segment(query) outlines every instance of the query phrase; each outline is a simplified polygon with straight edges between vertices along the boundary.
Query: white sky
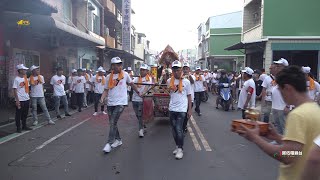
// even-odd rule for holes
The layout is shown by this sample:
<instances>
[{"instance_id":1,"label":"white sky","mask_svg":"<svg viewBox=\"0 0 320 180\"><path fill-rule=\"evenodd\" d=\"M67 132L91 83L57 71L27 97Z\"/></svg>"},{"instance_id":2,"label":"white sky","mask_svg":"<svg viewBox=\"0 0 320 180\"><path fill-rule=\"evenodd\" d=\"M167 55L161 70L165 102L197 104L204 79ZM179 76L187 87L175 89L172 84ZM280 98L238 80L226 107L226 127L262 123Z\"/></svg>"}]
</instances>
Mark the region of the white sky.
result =
<instances>
[{"instance_id":1,"label":"white sky","mask_svg":"<svg viewBox=\"0 0 320 180\"><path fill-rule=\"evenodd\" d=\"M132 7L136 14L132 14L132 23L135 27L137 32L145 33L149 41L150 39L150 48L157 51L163 50L167 44L171 45L175 51L190 48L195 48L197 45L197 28L202 22L206 22L209 17L221 14L242 10L244 0L197 0L193 1L189 0L132 0Z\"/></svg>"}]
</instances>

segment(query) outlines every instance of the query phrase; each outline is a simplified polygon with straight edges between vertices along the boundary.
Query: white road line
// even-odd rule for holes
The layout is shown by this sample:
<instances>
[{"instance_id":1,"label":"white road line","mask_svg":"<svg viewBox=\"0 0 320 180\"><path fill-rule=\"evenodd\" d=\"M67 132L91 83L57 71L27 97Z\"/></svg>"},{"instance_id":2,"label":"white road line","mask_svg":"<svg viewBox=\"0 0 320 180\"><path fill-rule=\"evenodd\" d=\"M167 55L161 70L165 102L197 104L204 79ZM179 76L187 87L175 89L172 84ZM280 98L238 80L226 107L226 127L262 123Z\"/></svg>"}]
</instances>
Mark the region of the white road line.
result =
<instances>
[{"instance_id":1,"label":"white road line","mask_svg":"<svg viewBox=\"0 0 320 180\"><path fill-rule=\"evenodd\" d=\"M193 143L195 148L197 151L201 151L201 147L197 139L196 138L196 137L192 129L188 123L187 127Z\"/></svg>"},{"instance_id":2,"label":"white road line","mask_svg":"<svg viewBox=\"0 0 320 180\"><path fill-rule=\"evenodd\" d=\"M53 137L45 142L41 145L36 148L38 150L42 149L44 147L52 142L58 138L69 132L75 128L86 122L91 119L91 118L92 117L88 118L77 124L73 126L59 134Z\"/></svg>"},{"instance_id":3,"label":"white road line","mask_svg":"<svg viewBox=\"0 0 320 180\"><path fill-rule=\"evenodd\" d=\"M26 154L22 157L17 160L19 162L23 161L25 159L33 153L37 151L38 150L40 150L58 138L69 132L77 127L91 119L91 117L90 117L71 127L59 134L44 142L44 143L37 147L33 150Z\"/></svg>"},{"instance_id":4,"label":"white road line","mask_svg":"<svg viewBox=\"0 0 320 180\"><path fill-rule=\"evenodd\" d=\"M206 151L212 151L212 150L207 141L203 135L194 118L193 117L192 115L190 118L190 119L195 129L198 134L201 141Z\"/></svg>"}]
</instances>

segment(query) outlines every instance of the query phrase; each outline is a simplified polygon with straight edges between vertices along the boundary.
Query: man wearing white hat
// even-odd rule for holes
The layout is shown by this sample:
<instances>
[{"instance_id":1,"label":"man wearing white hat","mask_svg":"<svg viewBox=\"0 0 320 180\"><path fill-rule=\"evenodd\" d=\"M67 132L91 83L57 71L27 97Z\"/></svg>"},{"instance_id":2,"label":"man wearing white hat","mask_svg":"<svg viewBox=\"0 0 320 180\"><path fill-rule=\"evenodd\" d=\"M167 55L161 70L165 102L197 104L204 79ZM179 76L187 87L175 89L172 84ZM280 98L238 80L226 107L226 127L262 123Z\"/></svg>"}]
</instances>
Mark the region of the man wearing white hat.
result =
<instances>
[{"instance_id":1,"label":"man wearing white hat","mask_svg":"<svg viewBox=\"0 0 320 180\"><path fill-rule=\"evenodd\" d=\"M83 70L81 69L79 69L77 70L78 76L75 77L75 82L73 84L74 87L73 88L76 95L77 102L78 108L78 112L82 112L82 108L84 104L85 88L86 80L84 76L83 75Z\"/></svg>"},{"instance_id":2,"label":"man wearing white hat","mask_svg":"<svg viewBox=\"0 0 320 180\"><path fill-rule=\"evenodd\" d=\"M132 100L133 108L135 112L136 116L138 120L139 126L139 137L144 137L144 126L142 117L143 111L143 101L142 97L139 96L143 94L147 91L147 90L149 86L144 84L152 84L152 78L147 74L148 70L148 65L144 64L141 64L140 69L140 75L139 77L134 79L133 82L136 84L140 95L139 95L135 92L133 92Z\"/></svg>"},{"instance_id":3,"label":"man wearing white hat","mask_svg":"<svg viewBox=\"0 0 320 180\"><path fill-rule=\"evenodd\" d=\"M204 74L203 74L205 78L208 88L208 91L211 91L211 79L212 77L211 72L210 74L208 69L204 69Z\"/></svg>"},{"instance_id":4,"label":"man wearing white hat","mask_svg":"<svg viewBox=\"0 0 320 180\"><path fill-rule=\"evenodd\" d=\"M320 90L320 86L319 83L314 80L310 75L311 71L311 68L309 67L304 67L303 65L302 70L305 74L307 80L307 84L308 92L309 96L311 99L316 101L316 96L318 92L319 94Z\"/></svg>"},{"instance_id":5,"label":"man wearing white hat","mask_svg":"<svg viewBox=\"0 0 320 180\"><path fill-rule=\"evenodd\" d=\"M86 86L87 94L86 96L87 104L89 104L93 103L94 99L93 101L94 95L94 91L93 87L90 83L91 78L93 77L92 71L93 70L89 69L86 71L86 75L85 78L87 81Z\"/></svg>"},{"instance_id":6,"label":"man wearing white hat","mask_svg":"<svg viewBox=\"0 0 320 180\"><path fill-rule=\"evenodd\" d=\"M97 74L90 79L90 84L93 86L94 90L94 105L95 111L93 115L93 116L97 116L98 114L98 107L100 99L104 91L104 87L106 83L106 78L104 75L104 74L106 71L100 66L97 70ZM104 105L105 104L101 104L101 114L102 112L105 116L107 113L105 112Z\"/></svg>"},{"instance_id":7,"label":"man wearing white hat","mask_svg":"<svg viewBox=\"0 0 320 180\"><path fill-rule=\"evenodd\" d=\"M52 77L50 81L50 83L53 87L54 93L53 93L55 104L55 109L57 116L58 120L62 118L60 114L60 103L61 99L64 107L65 116L72 116L69 114L68 103L66 93L64 87L66 80L65 76L63 74L63 69L60 67L58 67L56 71L57 71L57 74Z\"/></svg>"},{"instance_id":8,"label":"man wearing white hat","mask_svg":"<svg viewBox=\"0 0 320 180\"><path fill-rule=\"evenodd\" d=\"M192 107L191 94L192 94L190 81L188 79L182 78L182 66L181 61L175 60L172 64L173 75L167 82L170 92L169 114L172 130L173 135L176 145L176 147L173 153L176 159L182 159L183 157L184 134L183 129L183 125L185 121L185 117L188 116L189 119L192 114Z\"/></svg>"},{"instance_id":9,"label":"man wearing white hat","mask_svg":"<svg viewBox=\"0 0 320 180\"><path fill-rule=\"evenodd\" d=\"M77 71L76 69L72 69L71 73L72 71L72 73L68 78L68 82L69 90L71 93L71 101L70 99L71 107L72 109L76 109L76 104L77 102L75 93L73 88L73 84L75 81L76 76L77 78Z\"/></svg>"},{"instance_id":10,"label":"man wearing white hat","mask_svg":"<svg viewBox=\"0 0 320 180\"><path fill-rule=\"evenodd\" d=\"M34 65L30 67L30 72L31 70L32 74L29 79L29 81L31 86L31 90L30 97L31 95L32 108L33 124L35 127L38 123L37 110L37 105L39 104L48 122L48 124L55 124L51 119L50 115L46 106L46 104L44 96L43 85L45 82L44 77L41 75L40 74L39 66L36 66Z\"/></svg>"},{"instance_id":11,"label":"man wearing white hat","mask_svg":"<svg viewBox=\"0 0 320 180\"><path fill-rule=\"evenodd\" d=\"M100 100L101 103L104 103L105 98L107 97L107 108L108 112L110 129L109 134L109 138L107 143L103 149L104 152L109 153L111 150L111 148L115 148L122 145L122 141L120 135L117 125L119 119L124 109L128 105L127 86L128 83L139 96L140 93L130 77L126 72L122 70L122 61L119 57L115 57L111 59L111 66L112 70L110 74L106 78L105 90Z\"/></svg>"},{"instance_id":12,"label":"man wearing white hat","mask_svg":"<svg viewBox=\"0 0 320 180\"><path fill-rule=\"evenodd\" d=\"M254 72L250 67L246 67L243 71L242 69L243 77L244 82L243 87L240 92L238 103L238 108L242 110L242 118L245 119L245 110L248 108L253 108L255 107L256 93L255 83L253 79L252 78L252 74L253 76Z\"/></svg>"},{"instance_id":13,"label":"man wearing white hat","mask_svg":"<svg viewBox=\"0 0 320 180\"><path fill-rule=\"evenodd\" d=\"M30 101L29 92L29 82L26 75L28 68L23 65L25 64L21 64L17 65L18 76L14 79L13 85L14 97L15 95L16 108L15 121L18 133L21 133L21 121L22 123L22 130L32 130L31 128L27 127L26 123L27 115L28 117L29 105L29 99Z\"/></svg>"},{"instance_id":14,"label":"man wearing white hat","mask_svg":"<svg viewBox=\"0 0 320 180\"><path fill-rule=\"evenodd\" d=\"M273 120L279 133L284 135L285 121L286 114L290 112L290 105L287 105L284 100L281 94L277 84L275 80L273 80L272 83L273 84L271 93L272 101L272 112ZM289 66L289 64L287 60L283 58L282 58L277 61L275 61L273 62L274 66L273 65L274 71L273 69L275 78L276 77L278 73L284 69L285 67Z\"/></svg>"},{"instance_id":15,"label":"man wearing white hat","mask_svg":"<svg viewBox=\"0 0 320 180\"><path fill-rule=\"evenodd\" d=\"M131 88L131 86L127 86L128 89L129 101L132 101L133 92ZM129 75L132 80L133 80L133 72L131 67L129 67L126 69L125 70Z\"/></svg>"},{"instance_id":16,"label":"man wearing white hat","mask_svg":"<svg viewBox=\"0 0 320 180\"><path fill-rule=\"evenodd\" d=\"M190 64L188 62L184 62L186 63L183 63L183 76L184 78L189 80L191 85L191 96L192 106L190 107L193 107L194 97L194 90L195 76L190 73ZM187 127L188 121L189 119L187 115L186 117L183 125L183 129L186 134L187 131Z\"/></svg>"},{"instance_id":17,"label":"man wearing white hat","mask_svg":"<svg viewBox=\"0 0 320 180\"><path fill-rule=\"evenodd\" d=\"M195 79L194 87L196 106L195 110L198 114L198 116L200 116L202 115L200 110L200 106L202 98L202 97L206 95L204 94L208 89L206 81L204 76L199 73L201 73L201 69L198 65L196 68Z\"/></svg>"}]
</instances>

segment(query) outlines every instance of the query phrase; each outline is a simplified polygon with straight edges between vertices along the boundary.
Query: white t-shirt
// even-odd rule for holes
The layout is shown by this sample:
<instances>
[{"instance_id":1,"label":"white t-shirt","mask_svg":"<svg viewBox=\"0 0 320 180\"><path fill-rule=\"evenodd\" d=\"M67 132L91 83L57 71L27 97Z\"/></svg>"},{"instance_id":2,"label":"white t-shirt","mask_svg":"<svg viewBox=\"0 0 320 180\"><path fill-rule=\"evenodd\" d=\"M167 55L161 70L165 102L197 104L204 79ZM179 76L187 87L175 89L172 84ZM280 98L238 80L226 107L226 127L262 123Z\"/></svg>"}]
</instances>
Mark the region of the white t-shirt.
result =
<instances>
[{"instance_id":1,"label":"white t-shirt","mask_svg":"<svg viewBox=\"0 0 320 180\"><path fill-rule=\"evenodd\" d=\"M87 80L86 78L85 81L86 79L86 84L85 85L86 89L91 90L91 85L87 82L90 81L91 77L92 79L92 75L88 74L86 75L88 75L88 81Z\"/></svg>"},{"instance_id":2,"label":"white t-shirt","mask_svg":"<svg viewBox=\"0 0 320 180\"><path fill-rule=\"evenodd\" d=\"M181 93L180 93L178 89L176 92L170 92L170 96L169 111L178 112L187 112L188 106L188 95L191 95L191 88L190 81L186 79L183 79L182 81L183 89ZM179 80L177 79L175 79L174 84L175 86L179 86ZM167 84L169 87L171 78L169 78L167 82Z\"/></svg>"},{"instance_id":3,"label":"white t-shirt","mask_svg":"<svg viewBox=\"0 0 320 180\"><path fill-rule=\"evenodd\" d=\"M26 101L30 99L29 95L30 94L26 93L25 88L25 79L17 76L14 80L13 85L13 89L17 89L17 94L19 101Z\"/></svg>"},{"instance_id":4,"label":"white t-shirt","mask_svg":"<svg viewBox=\"0 0 320 180\"><path fill-rule=\"evenodd\" d=\"M248 79L250 80L245 81L243 85L243 87L240 92L238 104L238 108L243 109L249 92L249 88L251 88L253 89L251 98L249 102L247 107L250 108L254 108L255 106L256 94L255 83L253 79Z\"/></svg>"},{"instance_id":5,"label":"white t-shirt","mask_svg":"<svg viewBox=\"0 0 320 180\"><path fill-rule=\"evenodd\" d=\"M64 87L66 80L65 76L64 75L58 76L59 75L54 75L51 79L50 84L53 85L54 92L54 96L62 96L66 95L64 88Z\"/></svg>"},{"instance_id":6,"label":"white t-shirt","mask_svg":"<svg viewBox=\"0 0 320 180\"><path fill-rule=\"evenodd\" d=\"M201 92L205 91L205 85L204 87L205 78L202 74L201 76L201 80L197 81L196 80L196 76L198 75L195 75L195 80L194 78L195 82L194 85L195 89L194 87L194 92Z\"/></svg>"},{"instance_id":7,"label":"white t-shirt","mask_svg":"<svg viewBox=\"0 0 320 180\"><path fill-rule=\"evenodd\" d=\"M107 99L107 106L127 105L128 105L127 88L127 83L131 83L132 81L132 80L126 71L122 71L124 74L124 78L119 81L118 80L117 86L116 86L111 89L108 88L108 84L111 73L106 78L106 80L105 89L109 89L109 91ZM113 79L115 82L116 83L119 74L114 74L113 77Z\"/></svg>"},{"instance_id":8,"label":"white t-shirt","mask_svg":"<svg viewBox=\"0 0 320 180\"><path fill-rule=\"evenodd\" d=\"M266 74L262 74L259 76L259 80L264 81L267 76L268 78L268 75Z\"/></svg>"},{"instance_id":9,"label":"white t-shirt","mask_svg":"<svg viewBox=\"0 0 320 180\"><path fill-rule=\"evenodd\" d=\"M140 96L141 95L147 91L148 87L149 87L151 86L141 85L137 85L138 91L140 92ZM142 102L143 100L135 91L133 92L132 101L138 102ZM142 83L148 84L152 84L152 79L151 76L148 82L144 76L142 79ZM137 78L134 78L133 82L136 83L138 83L139 79L139 77L135 77Z\"/></svg>"},{"instance_id":10,"label":"white t-shirt","mask_svg":"<svg viewBox=\"0 0 320 180\"><path fill-rule=\"evenodd\" d=\"M278 85L274 86L272 86L272 109L280 110L284 110L284 109L286 105L286 103L284 101L279 89L278 90Z\"/></svg>"},{"instance_id":11,"label":"white t-shirt","mask_svg":"<svg viewBox=\"0 0 320 180\"><path fill-rule=\"evenodd\" d=\"M262 82L262 87L266 88L266 95L265 100L271 102L272 100L272 81L273 81L271 77L270 76L266 76L264 79L263 84Z\"/></svg>"},{"instance_id":12,"label":"white t-shirt","mask_svg":"<svg viewBox=\"0 0 320 180\"><path fill-rule=\"evenodd\" d=\"M314 81L315 83L315 88L312 90L309 89L310 83L310 81L307 81L308 92L309 96L312 100L316 100L315 99L317 92L320 92L320 86L318 82Z\"/></svg>"},{"instance_id":13,"label":"white t-shirt","mask_svg":"<svg viewBox=\"0 0 320 180\"><path fill-rule=\"evenodd\" d=\"M44 78L41 74L40 76L41 80L42 83L40 83L39 79L38 81L38 76L33 77L35 85L31 85L31 83L30 83L31 87L31 91L30 96L33 97L44 97L43 84L45 83ZM29 78L29 82L32 82L30 80Z\"/></svg>"},{"instance_id":14,"label":"white t-shirt","mask_svg":"<svg viewBox=\"0 0 320 180\"><path fill-rule=\"evenodd\" d=\"M194 102L194 97L195 99L194 94L195 84L191 84L190 82L191 86L191 101ZM195 76L193 75L190 76L193 78L194 82L195 80Z\"/></svg>"},{"instance_id":15,"label":"white t-shirt","mask_svg":"<svg viewBox=\"0 0 320 180\"><path fill-rule=\"evenodd\" d=\"M320 134L314 141L315 144L320 147Z\"/></svg>"},{"instance_id":16,"label":"white t-shirt","mask_svg":"<svg viewBox=\"0 0 320 180\"><path fill-rule=\"evenodd\" d=\"M84 93L85 87L86 82L87 82L84 76L76 76L75 79L74 83L73 81L74 89L75 93Z\"/></svg>"},{"instance_id":17,"label":"white t-shirt","mask_svg":"<svg viewBox=\"0 0 320 180\"><path fill-rule=\"evenodd\" d=\"M219 81L216 79L217 75L218 74L214 73L213 72L211 82L215 84Z\"/></svg>"},{"instance_id":18,"label":"white t-shirt","mask_svg":"<svg viewBox=\"0 0 320 180\"><path fill-rule=\"evenodd\" d=\"M99 76L97 81L96 77L97 78L98 77L94 76L90 79L90 83L91 82L95 84L94 90L94 93L101 94L103 94L104 90L104 85L102 83L102 79L105 79L105 83L106 81L105 77L106 78L107 77L101 76Z\"/></svg>"},{"instance_id":19,"label":"white t-shirt","mask_svg":"<svg viewBox=\"0 0 320 180\"><path fill-rule=\"evenodd\" d=\"M205 78L207 83L209 83L212 76L211 77L211 73L208 73L204 75Z\"/></svg>"}]
</instances>

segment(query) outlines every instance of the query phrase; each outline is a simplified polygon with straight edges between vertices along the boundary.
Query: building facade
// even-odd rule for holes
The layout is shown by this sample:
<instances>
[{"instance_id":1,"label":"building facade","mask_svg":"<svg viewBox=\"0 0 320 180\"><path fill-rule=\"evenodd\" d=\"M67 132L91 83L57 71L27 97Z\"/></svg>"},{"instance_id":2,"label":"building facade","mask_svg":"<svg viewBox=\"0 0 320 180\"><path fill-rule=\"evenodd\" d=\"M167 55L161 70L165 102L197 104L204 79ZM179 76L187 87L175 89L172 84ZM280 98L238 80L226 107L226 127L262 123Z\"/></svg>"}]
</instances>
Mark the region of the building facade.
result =
<instances>
[{"instance_id":1,"label":"building facade","mask_svg":"<svg viewBox=\"0 0 320 180\"><path fill-rule=\"evenodd\" d=\"M229 71L236 71L240 70L243 65L244 58L244 54L239 51L228 51L224 49L241 40L242 24L242 11L239 11L221 15L213 16L208 19L205 24L200 25L198 29L198 40L202 42L198 48L199 50L198 55L200 55L200 64L205 64L206 68L211 69L225 69ZM205 34L203 31L205 28Z\"/></svg>"},{"instance_id":2,"label":"building facade","mask_svg":"<svg viewBox=\"0 0 320 180\"><path fill-rule=\"evenodd\" d=\"M315 0L311 0L307 3L297 0L284 0L280 1L272 0L244 0L243 26L243 30L241 42L227 48L229 50L233 50L244 49L246 56L246 65L255 68L264 68L268 71L272 62L280 58L286 58L289 62L291 64L302 66L310 66L312 69L312 74L319 78L320 54L320 25L318 21L319 13L317 9L320 5L320 1Z\"/></svg>"}]
</instances>

